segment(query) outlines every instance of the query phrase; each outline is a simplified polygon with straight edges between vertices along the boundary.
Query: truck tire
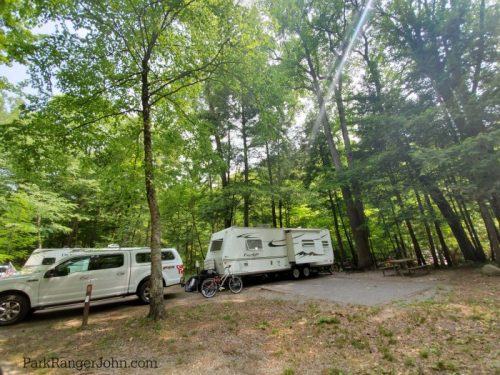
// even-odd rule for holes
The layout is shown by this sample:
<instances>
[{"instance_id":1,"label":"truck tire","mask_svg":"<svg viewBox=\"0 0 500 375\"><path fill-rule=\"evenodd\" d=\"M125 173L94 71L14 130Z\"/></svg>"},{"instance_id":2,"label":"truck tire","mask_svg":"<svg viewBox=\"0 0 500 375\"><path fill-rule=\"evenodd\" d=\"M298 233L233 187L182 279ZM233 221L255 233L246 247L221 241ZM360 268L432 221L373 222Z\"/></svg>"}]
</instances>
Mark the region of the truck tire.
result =
<instances>
[{"instance_id":1,"label":"truck tire","mask_svg":"<svg viewBox=\"0 0 500 375\"><path fill-rule=\"evenodd\" d=\"M30 304L29 300L25 296L18 294L8 294L0 296L0 326L5 326L18 323L24 319L28 314L30 310Z\"/></svg>"},{"instance_id":2,"label":"truck tire","mask_svg":"<svg viewBox=\"0 0 500 375\"><path fill-rule=\"evenodd\" d=\"M292 278L295 279L299 279L301 275L300 269L296 267L295 266L292 270Z\"/></svg>"},{"instance_id":3,"label":"truck tire","mask_svg":"<svg viewBox=\"0 0 500 375\"><path fill-rule=\"evenodd\" d=\"M302 269L302 273L305 278L306 278L310 277L311 273L310 267L306 266Z\"/></svg>"},{"instance_id":4,"label":"truck tire","mask_svg":"<svg viewBox=\"0 0 500 375\"><path fill-rule=\"evenodd\" d=\"M144 280L146 281L141 282L137 290L137 295L140 301L144 304L149 304L150 302L150 289L149 280Z\"/></svg>"}]
</instances>

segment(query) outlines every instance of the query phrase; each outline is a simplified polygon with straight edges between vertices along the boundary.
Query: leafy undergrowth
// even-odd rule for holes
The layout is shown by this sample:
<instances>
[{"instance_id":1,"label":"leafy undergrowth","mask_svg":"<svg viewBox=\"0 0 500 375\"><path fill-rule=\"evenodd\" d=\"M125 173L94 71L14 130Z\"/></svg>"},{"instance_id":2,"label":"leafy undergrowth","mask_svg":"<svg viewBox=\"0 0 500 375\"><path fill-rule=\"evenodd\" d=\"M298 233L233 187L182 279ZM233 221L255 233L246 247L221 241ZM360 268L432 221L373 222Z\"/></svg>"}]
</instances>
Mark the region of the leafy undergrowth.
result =
<instances>
[{"instance_id":1,"label":"leafy undergrowth","mask_svg":"<svg viewBox=\"0 0 500 375\"><path fill-rule=\"evenodd\" d=\"M499 279L484 277L471 270L458 270L446 282L446 290L432 300L409 304L402 302L377 307L343 306L317 301L299 302L277 298L257 289L237 296L224 292L211 300L197 299L195 305L169 307L167 321L153 322L145 318L147 307L133 306L92 315L90 325L85 329L79 328L80 321L76 317L27 323L2 329L0 356L4 369L14 373L23 373L23 358L96 359L101 357L122 360L157 360L157 369L85 369L79 373L96 373L231 374L431 374L435 373L480 374L500 374L499 327L500 296ZM51 369L37 369L39 373L75 373L75 370Z\"/></svg>"}]
</instances>

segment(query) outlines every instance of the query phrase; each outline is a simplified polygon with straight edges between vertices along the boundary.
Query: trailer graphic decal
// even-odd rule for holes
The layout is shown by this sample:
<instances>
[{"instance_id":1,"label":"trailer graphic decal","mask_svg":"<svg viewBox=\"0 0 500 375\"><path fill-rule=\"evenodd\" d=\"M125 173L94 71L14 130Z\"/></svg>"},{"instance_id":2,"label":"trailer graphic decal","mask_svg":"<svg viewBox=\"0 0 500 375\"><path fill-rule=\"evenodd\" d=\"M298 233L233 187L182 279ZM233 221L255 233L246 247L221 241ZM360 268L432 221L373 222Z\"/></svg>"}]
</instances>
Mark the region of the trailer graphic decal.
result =
<instances>
[{"instance_id":1,"label":"trailer graphic decal","mask_svg":"<svg viewBox=\"0 0 500 375\"><path fill-rule=\"evenodd\" d=\"M282 247L286 246L286 243L281 244L277 244L274 242L284 242L287 240L273 240L268 243L269 248L270 247Z\"/></svg>"},{"instance_id":2,"label":"trailer graphic decal","mask_svg":"<svg viewBox=\"0 0 500 375\"><path fill-rule=\"evenodd\" d=\"M257 237L253 236L257 233L249 233L245 234L242 234L237 236L237 238L253 239L257 239L260 237Z\"/></svg>"},{"instance_id":3,"label":"trailer graphic decal","mask_svg":"<svg viewBox=\"0 0 500 375\"><path fill-rule=\"evenodd\" d=\"M303 251L296 253L296 256L304 257L309 256L323 256L323 254L320 254L316 253L313 251L307 253Z\"/></svg>"}]
</instances>

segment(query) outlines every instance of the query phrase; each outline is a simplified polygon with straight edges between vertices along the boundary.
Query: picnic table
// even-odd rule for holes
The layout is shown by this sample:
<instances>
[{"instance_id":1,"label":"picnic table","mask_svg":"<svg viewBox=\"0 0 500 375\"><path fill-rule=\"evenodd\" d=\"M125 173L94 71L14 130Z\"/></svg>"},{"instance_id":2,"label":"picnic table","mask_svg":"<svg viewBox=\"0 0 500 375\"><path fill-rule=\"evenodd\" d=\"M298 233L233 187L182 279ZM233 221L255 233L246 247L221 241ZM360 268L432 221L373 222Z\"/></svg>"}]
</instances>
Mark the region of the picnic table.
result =
<instances>
[{"instance_id":1,"label":"picnic table","mask_svg":"<svg viewBox=\"0 0 500 375\"><path fill-rule=\"evenodd\" d=\"M400 259L391 259L387 260L385 266L381 268L385 277L387 271L394 271L396 274L401 275L405 274L410 275L416 271L421 269L423 270L427 270L427 265L417 265L416 259L410 258L404 258Z\"/></svg>"}]
</instances>

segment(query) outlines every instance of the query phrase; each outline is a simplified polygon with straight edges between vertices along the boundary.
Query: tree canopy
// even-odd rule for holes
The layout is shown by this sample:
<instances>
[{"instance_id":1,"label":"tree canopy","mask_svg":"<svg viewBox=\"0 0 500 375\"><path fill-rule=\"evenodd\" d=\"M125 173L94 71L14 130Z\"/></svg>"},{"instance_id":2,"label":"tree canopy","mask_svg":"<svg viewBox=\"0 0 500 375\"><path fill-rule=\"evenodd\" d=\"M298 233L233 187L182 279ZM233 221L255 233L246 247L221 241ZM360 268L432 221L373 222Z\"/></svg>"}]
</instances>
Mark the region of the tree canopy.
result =
<instances>
[{"instance_id":1,"label":"tree canopy","mask_svg":"<svg viewBox=\"0 0 500 375\"><path fill-rule=\"evenodd\" d=\"M363 268L375 265L388 257L413 256L421 263L445 268L463 261L500 260L500 148L498 72L498 5L485 0L459 1L396 0L391 2L300 0L241 3L223 0L197 1L51 1L4 1L0 8L0 64L23 63L29 70L30 94L18 90L3 77L0 125L0 261L22 261L34 247L125 245L149 245L153 250L153 275L159 296L160 246L178 247L189 270L204 256L210 234L227 226L326 227L331 230L337 260ZM34 27L46 23L53 25L53 33L38 35ZM162 316L161 303L152 306L151 316Z\"/></svg>"}]
</instances>

